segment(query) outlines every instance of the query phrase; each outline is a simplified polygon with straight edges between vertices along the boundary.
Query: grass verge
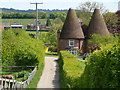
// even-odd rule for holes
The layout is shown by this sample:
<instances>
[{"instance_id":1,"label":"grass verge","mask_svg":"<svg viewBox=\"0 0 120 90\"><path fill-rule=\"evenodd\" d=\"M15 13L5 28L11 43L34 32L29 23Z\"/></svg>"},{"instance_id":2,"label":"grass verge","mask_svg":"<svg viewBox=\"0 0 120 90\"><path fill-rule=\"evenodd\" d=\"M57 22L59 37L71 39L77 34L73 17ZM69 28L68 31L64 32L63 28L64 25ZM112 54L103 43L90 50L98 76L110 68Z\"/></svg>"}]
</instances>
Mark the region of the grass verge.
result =
<instances>
[{"instance_id":1,"label":"grass verge","mask_svg":"<svg viewBox=\"0 0 120 90\"><path fill-rule=\"evenodd\" d=\"M79 83L79 79L82 74L84 71L85 65L85 61L81 61L77 60L79 58L75 57L74 56L74 55L66 51L61 51L61 54L59 58L60 72L60 87L63 88L77 88L77 87Z\"/></svg>"},{"instance_id":2,"label":"grass verge","mask_svg":"<svg viewBox=\"0 0 120 90\"><path fill-rule=\"evenodd\" d=\"M29 88L37 88L37 85L39 81L42 74L42 73L44 66L44 62L40 62L42 63L39 63L37 70L37 71L34 77L30 83L28 87Z\"/></svg>"}]
</instances>

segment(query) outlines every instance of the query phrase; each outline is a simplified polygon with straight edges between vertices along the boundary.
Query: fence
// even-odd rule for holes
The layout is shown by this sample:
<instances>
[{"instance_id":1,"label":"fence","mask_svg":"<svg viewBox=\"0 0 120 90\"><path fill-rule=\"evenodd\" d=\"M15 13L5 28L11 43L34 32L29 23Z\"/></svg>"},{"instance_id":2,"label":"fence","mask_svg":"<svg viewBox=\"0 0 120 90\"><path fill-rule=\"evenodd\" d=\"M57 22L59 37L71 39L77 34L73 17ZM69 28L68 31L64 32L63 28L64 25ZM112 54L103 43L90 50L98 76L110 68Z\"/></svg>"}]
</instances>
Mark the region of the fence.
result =
<instances>
[{"instance_id":1,"label":"fence","mask_svg":"<svg viewBox=\"0 0 120 90\"><path fill-rule=\"evenodd\" d=\"M13 79L12 80L10 79L6 79L0 78L0 90L6 88L4 89L9 88L27 88L27 87L34 76L36 72L37 68L36 66L34 69L29 75L28 79L23 82L19 82Z\"/></svg>"}]
</instances>

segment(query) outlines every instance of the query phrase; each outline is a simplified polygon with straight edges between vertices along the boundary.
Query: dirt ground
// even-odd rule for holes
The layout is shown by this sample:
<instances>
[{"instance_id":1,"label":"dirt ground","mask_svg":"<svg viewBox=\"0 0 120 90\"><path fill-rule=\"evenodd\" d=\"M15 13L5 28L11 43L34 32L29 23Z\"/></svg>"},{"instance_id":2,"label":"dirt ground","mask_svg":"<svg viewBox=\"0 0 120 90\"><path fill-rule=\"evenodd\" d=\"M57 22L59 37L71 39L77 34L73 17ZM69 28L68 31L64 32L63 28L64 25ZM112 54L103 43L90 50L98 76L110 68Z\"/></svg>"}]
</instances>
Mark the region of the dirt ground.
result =
<instances>
[{"instance_id":1,"label":"dirt ground","mask_svg":"<svg viewBox=\"0 0 120 90\"><path fill-rule=\"evenodd\" d=\"M45 57L45 64L43 72L41 77L38 83L37 88L59 88L59 66L57 62L58 58L56 57Z\"/></svg>"}]
</instances>

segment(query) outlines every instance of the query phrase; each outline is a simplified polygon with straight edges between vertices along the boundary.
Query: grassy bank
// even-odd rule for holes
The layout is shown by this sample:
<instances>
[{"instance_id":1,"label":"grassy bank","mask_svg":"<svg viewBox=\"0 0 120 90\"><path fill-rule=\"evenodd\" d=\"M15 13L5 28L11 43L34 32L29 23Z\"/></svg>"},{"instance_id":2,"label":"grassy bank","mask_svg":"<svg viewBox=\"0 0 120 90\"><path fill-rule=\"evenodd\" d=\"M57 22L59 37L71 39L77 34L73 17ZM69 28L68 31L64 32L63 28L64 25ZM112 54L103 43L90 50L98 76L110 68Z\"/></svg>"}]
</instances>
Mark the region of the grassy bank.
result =
<instances>
[{"instance_id":1,"label":"grassy bank","mask_svg":"<svg viewBox=\"0 0 120 90\"><path fill-rule=\"evenodd\" d=\"M74 57L74 55L66 51L61 51L61 54L59 58L60 70L60 87L63 88L76 88L76 87L78 83L79 78L82 74L84 70L85 65L85 61L79 61L77 57Z\"/></svg>"}]
</instances>

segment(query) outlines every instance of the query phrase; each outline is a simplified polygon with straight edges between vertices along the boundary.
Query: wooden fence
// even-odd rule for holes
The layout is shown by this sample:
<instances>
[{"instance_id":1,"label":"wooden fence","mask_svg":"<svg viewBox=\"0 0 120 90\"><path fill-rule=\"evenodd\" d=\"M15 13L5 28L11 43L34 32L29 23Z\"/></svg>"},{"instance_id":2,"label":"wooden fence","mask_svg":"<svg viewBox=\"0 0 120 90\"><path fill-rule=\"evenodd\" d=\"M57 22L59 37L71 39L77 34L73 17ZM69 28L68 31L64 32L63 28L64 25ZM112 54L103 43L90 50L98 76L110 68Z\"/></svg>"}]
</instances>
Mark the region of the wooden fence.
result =
<instances>
[{"instance_id":1,"label":"wooden fence","mask_svg":"<svg viewBox=\"0 0 120 90\"><path fill-rule=\"evenodd\" d=\"M29 75L28 79L23 82L19 82L13 79L6 79L0 78L0 90L6 88L4 89L9 88L27 88L27 87L34 76L36 72L37 68L36 66L34 69Z\"/></svg>"}]
</instances>

